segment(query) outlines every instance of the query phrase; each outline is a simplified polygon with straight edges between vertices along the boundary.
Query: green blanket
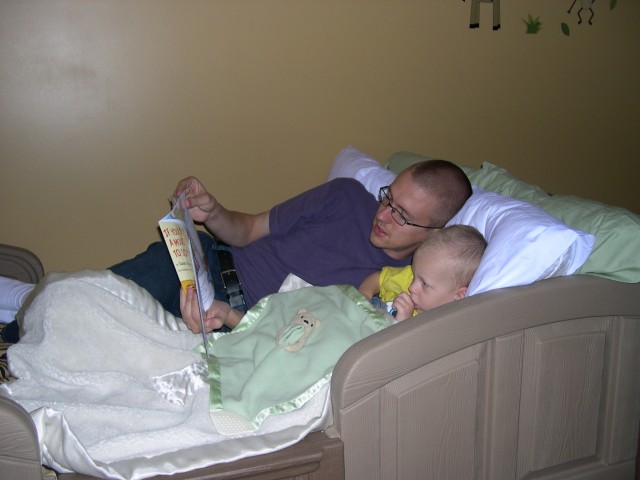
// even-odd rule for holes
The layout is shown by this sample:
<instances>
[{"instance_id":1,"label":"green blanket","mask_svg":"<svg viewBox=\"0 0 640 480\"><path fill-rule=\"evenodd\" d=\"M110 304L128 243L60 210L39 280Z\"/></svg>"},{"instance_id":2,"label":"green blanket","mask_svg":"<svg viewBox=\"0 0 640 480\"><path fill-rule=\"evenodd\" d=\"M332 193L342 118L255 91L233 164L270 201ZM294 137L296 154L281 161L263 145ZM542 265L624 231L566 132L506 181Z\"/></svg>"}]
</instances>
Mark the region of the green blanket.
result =
<instances>
[{"instance_id":1,"label":"green blanket","mask_svg":"<svg viewBox=\"0 0 640 480\"><path fill-rule=\"evenodd\" d=\"M214 334L210 342L209 374L210 384L210 410L217 428L222 417L216 414L230 413L246 421L256 430L268 416L291 411L303 405L329 382L336 362L349 346L389 325L383 313L377 310L354 287L341 285L324 287L307 287L266 297L248 311L236 328L230 333Z\"/></svg>"}]
</instances>

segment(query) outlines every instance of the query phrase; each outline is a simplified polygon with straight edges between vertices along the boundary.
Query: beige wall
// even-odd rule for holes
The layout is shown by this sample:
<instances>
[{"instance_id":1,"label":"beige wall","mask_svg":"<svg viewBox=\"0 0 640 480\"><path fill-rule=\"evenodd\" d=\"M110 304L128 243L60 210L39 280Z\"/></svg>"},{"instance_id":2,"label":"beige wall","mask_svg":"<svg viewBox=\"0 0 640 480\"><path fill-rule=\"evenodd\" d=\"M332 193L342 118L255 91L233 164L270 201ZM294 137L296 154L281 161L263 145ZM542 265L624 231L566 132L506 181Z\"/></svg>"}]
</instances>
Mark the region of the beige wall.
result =
<instances>
[{"instance_id":1,"label":"beige wall","mask_svg":"<svg viewBox=\"0 0 640 480\"><path fill-rule=\"evenodd\" d=\"M468 29L470 1L446 0L156 0L116 1L0 0L0 202L4 218L0 242L19 244L39 252L48 270L103 267L136 253L156 238L156 220L164 213L177 179L190 174L199 175L227 207L256 212L324 180L336 152L350 143L382 160L396 150L412 150L475 166L489 160L553 192L585 196L640 211L637 183L640 178L640 93L640 1L621 0L612 12L608 2L594 2L594 25L577 25L576 10L566 14L571 0L502 0L502 30L491 31L491 5L482 4L480 29ZM539 35L526 35L522 19L531 14L544 22ZM571 36L562 35L560 22L570 25Z\"/></svg>"}]
</instances>

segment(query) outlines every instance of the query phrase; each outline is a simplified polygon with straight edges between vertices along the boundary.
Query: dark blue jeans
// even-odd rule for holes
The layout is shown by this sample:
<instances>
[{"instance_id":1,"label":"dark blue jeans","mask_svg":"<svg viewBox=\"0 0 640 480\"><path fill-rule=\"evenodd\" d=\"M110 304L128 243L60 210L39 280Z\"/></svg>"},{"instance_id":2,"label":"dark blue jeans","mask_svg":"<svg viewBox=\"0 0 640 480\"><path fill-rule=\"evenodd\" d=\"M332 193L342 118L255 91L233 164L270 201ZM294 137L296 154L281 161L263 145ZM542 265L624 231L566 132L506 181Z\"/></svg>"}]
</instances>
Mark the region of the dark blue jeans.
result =
<instances>
[{"instance_id":1,"label":"dark blue jeans","mask_svg":"<svg viewBox=\"0 0 640 480\"><path fill-rule=\"evenodd\" d=\"M161 303L164 308L175 316L181 317L179 298L180 283L168 250L164 242L160 241L151 244L148 249L135 257L119 263L109 268L112 272L131 280L144 288ZM229 250L229 246L217 243L213 237L205 232L199 231L199 235L213 281L216 299L228 302L227 296L221 276L221 271L217 253L218 249Z\"/></svg>"}]
</instances>

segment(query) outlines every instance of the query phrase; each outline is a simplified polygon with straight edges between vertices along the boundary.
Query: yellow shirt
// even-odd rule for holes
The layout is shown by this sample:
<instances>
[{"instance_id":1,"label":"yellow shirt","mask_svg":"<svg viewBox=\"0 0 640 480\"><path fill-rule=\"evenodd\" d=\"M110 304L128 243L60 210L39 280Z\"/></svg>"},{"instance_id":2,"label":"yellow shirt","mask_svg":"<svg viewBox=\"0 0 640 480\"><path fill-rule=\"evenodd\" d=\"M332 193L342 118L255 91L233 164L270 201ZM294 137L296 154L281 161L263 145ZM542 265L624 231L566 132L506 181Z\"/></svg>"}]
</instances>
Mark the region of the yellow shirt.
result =
<instances>
[{"instance_id":1,"label":"yellow shirt","mask_svg":"<svg viewBox=\"0 0 640 480\"><path fill-rule=\"evenodd\" d=\"M414 278L412 269L410 265L403 267L383 267L380 274L380 291L379 296L382 301L386 303L394 300L397 295L402 292L408 292L408 289Z\"/></svg>"}]
</instances>

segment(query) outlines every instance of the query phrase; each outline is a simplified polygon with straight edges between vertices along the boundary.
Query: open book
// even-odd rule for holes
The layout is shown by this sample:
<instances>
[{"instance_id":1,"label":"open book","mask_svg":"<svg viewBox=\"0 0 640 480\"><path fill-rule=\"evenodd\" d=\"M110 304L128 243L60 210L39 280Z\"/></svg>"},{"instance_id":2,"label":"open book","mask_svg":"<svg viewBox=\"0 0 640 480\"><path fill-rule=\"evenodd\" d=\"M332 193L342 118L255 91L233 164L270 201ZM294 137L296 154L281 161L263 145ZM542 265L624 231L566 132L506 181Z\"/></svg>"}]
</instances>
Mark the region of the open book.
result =
<instances>
[{"instance_id":1,"label":"open book","mask_svg":"<svg viewBox=\"0 0 640 480\"><path fill-rule=\"evenodd\" d=\"M212 305L214 298L214 289L211 276L195 226L187 208L184 203L185 196L184 192L179 198L173 200L173 209L159 221L161 233L168 248L181 284L184 290L191 286L195 286L198 301L204 346L208 357L208 344L204 322L204 312Z\"/></svg>"}]
</instances>

